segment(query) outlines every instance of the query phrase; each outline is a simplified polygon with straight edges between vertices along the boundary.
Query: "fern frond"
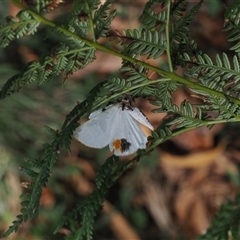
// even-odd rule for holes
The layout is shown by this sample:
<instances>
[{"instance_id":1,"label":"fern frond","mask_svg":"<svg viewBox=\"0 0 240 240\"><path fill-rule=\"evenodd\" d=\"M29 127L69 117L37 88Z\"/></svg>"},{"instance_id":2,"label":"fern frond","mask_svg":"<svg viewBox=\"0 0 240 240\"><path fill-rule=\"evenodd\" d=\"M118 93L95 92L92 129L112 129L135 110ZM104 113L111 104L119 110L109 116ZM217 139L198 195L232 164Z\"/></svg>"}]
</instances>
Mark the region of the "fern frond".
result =
<instances>
[{"instance_id":1,"label":"fern frond","mask_svg":"<svg viewBox=\"0 0 240 240\"><path fill-rule=\"evenodd\" d=\"M170 13L171 19L175 22L179 21L179 19L183 17L187 9L187 5L186 1L182 0L180 0L172 2Z\"/></svg>"},{"instance_id":2,"label":"fern frond","mask_svg":"<svg viewBox=\"0 0 240 240\"><path fill-rule=\"evenodd\" d=\"M84 50L82 47L83 51L81 51L74 53L71 54L68 59L68 63L65 68L66 76L68 76L74 72L75 72L83 68L90 63L95 59L95 49L88 49Z\"/></svg>"},{"instance_id":3,"label":"fern frond","mask_svg":"<svg viewBox=\"0 0 240 240\"><path fill-rule=\"evenodd\" d=\"M104 184L106 183L106 179L110 178L111 180L111 171L116 163L119 161L119 158L115 156L112 156L107 159L106 158L105 164L101 166L101 167L97 173L96 179L95 180L97 188L100 189L102 184L104 183Z\"/></svg>"},{"instance_id":4,"label":"fern frond","mask_svg":"<svg viewBox=\"0 0 240 240\"><path fill-rule=\"evenodd\" d=\"M185 54L187 54L189 59L193 62L195 61L196 55L201 54L201 51L200 54L197 50L197 44L193 41L195 40L184 39L186 40L183 40L177 44L173 44L171 50L172 52L171 57L173 65L177 67L177 66L181 66L184 68L189 65L193 64L195 63L188 62L186 64L186 62L182 56Z\"/></svg>"},{"instance_id":5,"label":"fern frond","mask_svg":"<svg viewBox=\"0 0 240 240\"><path fill-rule=\"evenodd\" d=\"M19 226L22 221L26 221L30 218L35 218L38 216L39 208L39 203L41 195L42 188L45 187L48 180L54 164L58 157L59 146L63 146L68 149L69 149L72 134L77 125L78 118L72 120L71 124L70 124L63 128L58 135L56 131L55 137L51 144L44 144L45 153L43 157L36 166L33 162L33 166L38 167L41 163L41 168L39 172L36 172L30 169L25 168L21 168L22 172L27 175L31 177L33 181L29 190L31 190L31 194L23 195L21 196L22 202L22 207L21 212L22 214L18 216L18 220L13 222L13 225L9 227L8 231L6 231L3 237L7 237L11 233L17 230Z\"/></svg>"},{"instance_id":6,"label":"fern frond","mask_svg":"<svg viewBox=\"0 0 240 240\"><path fill-rule=\"evenodd\" d=\"M47 79L46 78L50 75L52 70L51 67L53 64L53 59L49 58L42 64L44 65L40 65L40 63L35 61L29 63L22 69L20 73L10 78L3 86L0 92L1 99L3 99L8 96L14 93L19 91L23 87L30 84L31 82L35 81L39 81L39 85L40 84ZM41 75L42 79L39 78ZM44 74L42 73L44 72L46 73ZM45 72L49 72L50 73L47 73ZM41 72L40 73L40 74L37 73Z\"/></svg>"},{"instance_id":7,"label":"fern frond","mask_svg":"<svg viewBox=\"0 0 240 240\"><path fill-rule=\"evenodd\" d=\"M67 21L64 23L63 27L67 29L69 31L78 35L82 37L86 37L88 34L91 28L89 21L89 20L81 17L81 14L84 14L79 10L75 10L69 14ZM76 47L80 45L80 48L82 44L83 46L83 42L80 40L67 35L68 36L66 36L69 42L70 43ZM86 15L86 18L88 18L88 15Z\"/></svg>"},{"instance_id":8,"label":"fern frond","mask_svg":"<svg viewBox=\"0 0 240 240\"><path fill-rule=\"evenodd\" d=\"M240 195L238 194L235 199L234 201L230 201L226 204L221 207L217 215L216 215L211 223L211 226L208 228L206 233L201 236L198 237L197 240L201 240L224 239L229 239L228 237L230 232L234 234L236 237L237 233L233 233L234 228L239 227L240 221L239 223L240 207L239 203L240 201ZM237 240L238 238L239 237L235 238Z\"/></svg>"},{"instance_id":9,"label":"fern frond","mask_svg":"<svg viewBox=\"0 0 240 240\"><path fill-rule=\"evenodd\" d=\"M33 179L35 179L37 177L38 173L28 168L22 167L20 167L21 174L22 172L23 174L28 176Z\"/></svg>"},{"instance_id":10,"label":"fern frond","mask_svg":"<svg viewBox=\"0 0 240 240\"><path fill-rule=\"evenodd\" d=\"M132 96L141 97L151 96L156 94L157 89L155 84L151 82L147 75L148 71L145 67L140 67L136 65L132 65L124 64L122 68L120 69L126 78L113 77L106 81L104 85L104 87L110 91L119 92L121 92L127 94L131 94Z\"/></svg>"},{"instance_id":11,"label":"fern frond","mask_svg":"<svg viewBox=\"0 0 240 240\"><path fill-rule=\"evenodd\" d=\"M34 159L30 158L26 158L25 161L31 166L36 169L40 169L41 168L44 161L40 158Z\"/></svg>"},{"instance_id":12,"label":"fern frond","mask_svg":"<svg viewBox=\"0 0 240 240\"><path fill-rule=\"evenodd\" d=\"M127 83L125 79L123 78L115 77L113 77L109 79L105 82L104 87L110 92L114 91L117 92L122 92L130 88L131 86L131 82Z\"/></svg>"},{"instance_id":13,"label":"fern frond","mask_svg":"<svg viewBox=\"0 0 240 240\"><path fill-rule=\"evenodd\" d=\"M177 117L171 121L166 125L171 126L175 126L174 129L175 130L185 127L187 128L194 127L196 128L204 125L205 123L205 121L200 118L202 115L200 105L198 108L198 113L197 115L191 103L186 101L183 101L179 107L175 105L171 106L173 107L169 109L170 114L174 113Z\"/></svg>"},{"instance_id":14,"label":"fern frond","mask_svg":"<svg viewBox=\"0 0 240 240\"><path fill-rule=\"evenodd\" d=\"M125 171L131 167L134 162L138 160L138 158L126 163L122 163L121 161L117 161L118 157L112 156L103 164L100 171L98 175L98 188L92 193L73 210L67 216L63 218L61 222L55 231L55 233L64 225L69 223L72 219L76 219L81 214L81 227L75 231L74 235L70 236L69 239L77 239L81 240L88 239L92 239L93 230L93 226L94 220L101 206L102 202L103 202L110 187L112 187L118 179ZM111 168L112 164L116 164L116 168ZM104 180L104 184L100 183ZM108 170L108 175L107 173Z\"/></svg>"},{"instance_id":15,"label":"fern frond","mask_svg":"<svg viewBox=\"0 0 240 240\"><path fill-rule=\"evenodd\" d=\"M147 77L148 69L145 68L145 67L134 65L126 65L121 68L121 72L127 77L126 81L131 83L131 85L139 85L141 83L143 84L151 80Z\"/></svg>"},{"instance_id":16,"label":"fern frond","mask_svg":"<svg viewBox=\"0 0 240 240\"><path fill-rule=\"evenodd\" d=\"M64 123L63 124L62 129L63 129L72 121L77 122L84 114L89 113L93 110L94 110L93 106L94 102L96 105L96 102L99 96L99 94L103 88L105 82L101 82L97 84L88 94L87 100L86 100L79 104L74 107L71 112L67 115ZM104 99L104 97L101 97L101 99Z\"/></svg>"},{"instance_id":17,"label":"fern frond","mask_svg":"<svg viewBox=\"0 0 240 240\"><path fill-rule=\"evenodd\" d=\"M5 47L9 45L13 40L20 38L27 35L32 35L36 32L39 25L40 25L40 21L36 19L26 11L24 10L23 10L18 13L16 17L7 17L4 25L0 25L0 47Z\"/></svg>"},{"instance_id":18,"label":"fern frond","mask_svg":"<svg viewBox=\"0 0 240 240\"><path fill-rule=\"evenodd\" d=\"M217 121L219 120L234 119L238 119L240 113L240 109L239 105L236 104L227 99L223 99L212 96L209 100L209 104L204 107L207 110L211 112L214 112L218 115L213 119Z\"/></svg>"},{"instance_id":19,"label":"fern frond","mask_svg":"<svg viewBox=\"0 0 240 240\"><path fill-rule=\"evenodd\" d=\"M35 62L31 62L24 67L20 73L10 78L3 86L0 92L0 98L3 99L8 96L14 93L19 91L24 86L29 84L34 81L36 81L38 77L37 72L40 65L38 64L40 63L33 61Z\"/></svg>"},{"instance_id":20,"label":"fern frond","mask_svg":"<svg viewBox=\"0 0 240 240\"><path fill-rule=\"evenodd\" d=\"M160 110L161 109L164 108L168 109L169 108L167 107L172 105L172 96L173 92L177 91L181 85L176 83L172 81L168 81L160 83L156 86L156 99L153 101L150 102L154 105L161 106ZM156 110L155 111L156 113Z\"/></svg>"},{"instance_id":21,"label":"fern frond","mask_svg":"<svg viewBox=\"0 0 240 240\"><path fill-rule=\"evenodd\" d=\"M173 5L171 11L172 9L172 13L171 16L172 16L174 20L178 20L174 24L173 22L170 35L170 39L171 45L175 43L173 42L180 42L184 40L188 39L189 27L188 27L194 18L202 4L203 0L202 0L197 4L183 16L181 15L183 15L182 11L186 8L186 4L183 3L183 1L176 2L176 5L178 6Z\"/></svg>"},{"instance_id":22,"label":"fern frond","mask_svg":"<svg viewBox=\"0 0 240 240\"><path fill-rule=\"evenodd\" d=\"M173 132L170 130L168 126L164 124L165 125L160 125L153 133L153 135L152 133L154 139L152 144L155 146L156 146L165 141L168 139L169 139L173 136Z\"/></svg>"},{"instance_id":23,"label":"fern frond","mask_svg":"<svg viewBox=\"0 0 240 240\"><path fill-rule=\"evenodd\" d=\"M110 9L110 4L114 2L114 0L107 0L94 12L93 21L95 28L94 33L95 31L95 38L97 39L101 37L105 37L110 28L110 25L112 21L116 15L116 10L114 10L108 17L108 12Z\"/></svg>"},{"instance_id":24,"label":"fern frond","mask_svg":"<svg viewBox=\"0 0 240 240\"><path fill-rule=\"evenodd\" d=\"M63 1L63 0L33 0L24 0L24 2L28 7L30 9L39 13L48 12L52 11L60 5Z\"/></svg>"},{"instance_id":25,"label":"fern frond","mask_svg":"<svg viewBox=\"0 0 240 240\"><path fill-rule=\"evenodd\" d=\"M240 52L240 42L239 44L240 36L240 20L239 22L240 16L240 6L239 2L235 2L237 3L233 4L226 10L225 14L225 18L224 29L222 29L228 33L228 41L231 42L235 42L235 44L229 49L233 50L238 53Z\"/></svg>"},{"instance_id":26,"label":"fern frond","mask_svg":"<svg viewBox=\"0 0 240 240\"><path fill-rule=\"evenodd\" d=\"M163 54L166 49L166 45L165 40L165 36L157 31L153 31L145 29L143 29L140 34L139 31L135 29L134 31L128 30L124 33L126 37L132 39L132 40L124 50L123 52L129 55L133 55L133 54L138 56L141 55L148 55L148 58L154 58L154 59L159 57Z\"/></svg>"},{"instance_id":27,"label":"fern frond","mask_svg":"<svg viewBox=\"0 0 240 240\"><path fill-rule=\"evenodd\" d=\"M73 5L73 9L75 10L82 11L88 12L88 9L92 10L92 11L96 11L101 3L101 1L99 0L93 0L89 1L74 1ZM85 8L89 8L87 9Z\"/></svg>"},{"instance_id":28,"label":"fern frond","mask_svg":"<svg viewBox=\"0 0 240 240\"><path fill-rule=\"evenodd\" d=\"M39 85L44 83L45 81L53 79L64 71L67 77L74 72L84 67L95 59L95 50L91 48L71 49L65 43L60 43L58 46L53 48L49 56L42 57L38 62L34 61L29 63L16 75L11 78L5 83L0 92L1 99L2 99L14 93L19 91L23 87L30 84L32 82L36 81Z\"/></svg>"},{"instance_id":29,"label":"fern frond","mask_svg":"<svg viewBox=\"0 0 240 240\"><path fill-rule=\"evenodd\" d=\"M68 28L72 32L83 37L86 37L90 31L93 37L93 41L101 37L105 37L107 32L109 31L110 25L112 21L116 14L116 10L109 14L110 5L114 0L109 0L105 1L101 6L101 2L97 0L93 0L95 1L91 1L79 2L75 1L74 6L74 11L71 13L67 22L64 26ZM76 41L70 37L69 40Z\"/></svg>"},{"instance_id":30,"label":"fern frond","mask_svg":"<svg viewBox=\"0 0 240 240\"><path fill-rule=\"evenodd\" d=\"M79 125L78 120L79 122L80 116L76 116L70 123L69 125L62 129L63 130L59 133L59 137L56 140L56 147L58 151L59 147L64 147L68 152L68 153L72 152L70 150L70 146L72 138L73 133L74 131Z\"/></svg>"},{"instance_id":31,"label":"fern frond","mask_svg":"<svg viewBox=\"0 0 240 240\"><path fill-rule=\"evenodd\" d=\"M23 205L21 211L22 214L17 216L18 220L13 222L13 225L9 227L9 228L2 237L7 237L12 232L17 230L22 221L26 222L29 218L33 218L32 219L37 217L39 212L39 203L42 191L42 189L46 184L50 175L50 170L51 172L53 164L56 160L58 156L58 155L56 151L54 151L55 146L51 145L46 145L45 150L45 155L43 159L43 163L40 171L37 173L29 169L24 169L24 172L34 179L34 183L32 183L31 191L31 195L21 195L24 200L23 202L22 200Z\"/></svg>"},{"instance_id":32,"label":"fern frond","mask_svg":"<svg viewBox=\"0 0 240 240\"><path fill-rule=\"evenodd\" d=\"M193 8L186 12L187 5L185 1L181 0L175 2L171 5L171 9L170 16L173 22L172 22L170 30L169 38L169 45L171 49L171 57L172 63L175 68L179 65L182 66L186 66L186 62L184 62L181 56L185 54L187 54L190 58L194 58L196 54L197 45L193 42L195 41L190 40L188 35L190 30L189 26L192 21L200 8L203 1L202 0L197 3Z\"/></svg>"},{"instance_id":33,"label":"fern frond","mask_svg":"<svg viewBox=\"0 0 240 240\"><path fill-rule=\"evenodd\" d=\"M55 61L55 65L53 65L52 70L53 71L55 76L58 76L61 72L65 70L69 63L69 58L68 58L70 47L63 43L58 44L56 47L52 49L52 55Z\"/></svg>"},{"instance_id":34,"label":"fern frond","mask_svg":"<svg viewBox=\"0 0 240 240\"><path fill-rule=\"evenodd\" d=\"M202 84L210 88L215 89L222 92L224 88L228 83L229 78L234 83L238 83L240 78L239 65L238 63L239 59L238 55L235 55L233 59L234 64L232 69L230 61L224 52L221 59L219 55L216 55L216 63L213 63L211 59L208 55L204 54L198 54L193 61L187 53L184 53L183 59L186 63L190 63L187 68L185 72L187 75L200 80Z\"/></svg>"},{"instance_id":35,"label":"fern frond","mask_svg":"<svg viewBox=\"0 0 240 240\"><path fill-rule=\"evenodd\" d=\"M23 220L22 215L19 215L17 216L18 220L12 222L13 225L9 227L9 229L4 233L3 237L6 237L10 235L11 233L16 232L17 232L18 229ZM26 220L27 222L27 219Z\"/></svg>"},{"instance_id":36,"label":"fern frond","mask_svg":"<svg viewBox=\"0 0 240 240\"><path fill-rule=\"evenodd\" d=\"M74 234L68 237L69 240L72 239L84 240L85 239L92 239L93 229L94 220L99 209L104 199L106 193L102 192L98 189L96 189L92 194L88 195L88 197L83 201L73 210L65 216L57 227L55 231L55 233L63 226L70 223L73 219L75 219L80 215L81 215L82 223L81 227L75 231L74 230Z\"/></svg>"},{"instance_id":37,"label":"fern frond","mask_svg":"<svg viewBox=\"0 0 240 240\"><path fill-rule=\"evenodd\" d=\"M9 95L18 91L24 86L34 81L38 81L38 84L41 84L47 80L53 79L64 71L65 71L66 79L74 72L84 67L95 59L95 49L89 46L81 40L68 35L66 35L67 39L66 43L61 43L57 46L53 48L50 56L42 57L40 61L30 63L17 75L8 80L8 81L3 87L1 91L1 97L2 99ZM74 9L80 8L72 12L69 17L64 26L71 32L85 38L91 29L91 25L89 21L83 21L79 15L80 13L85 10L86 4L81 3L79 6L77 3ZM107 2L98 9L99 1L92 1L89 6L92 12L92 10L96 9L96 16L94 20L98 23L96 27L97 29L101 20L97 19L103 16L101 15L105 13L111 1ZM33 17L26 11L22 11L18 16L21 21L24 21L25 19L33 21ZM108 26L115 15L113 12L108 18L101 21L105 27L108 21ZM106 33L107 29L99 28L97 32L101 35ZM16 33L20 36L26 33L26 29L24 28ZM11 18L13 22L17 22L15 18ZM12 34L6 34L11 37ZM91 12L87 13L91 15ZM29 32L31 29L29 26ZM16 28L15 24L13 27Z\"/></svg>"},{"instance_id":38,"label":"fern frond","mask_svg":"<svg viewBox=\"0 0 240 240\"><path fill-rule=\"evenodd\" d=\"M166 23L167 13L166 9L163 9L165 5L166 5L168 1L166 0L151 0L147 2L147 3L140 18L141 23L148 29L158 29L159 32L163 31L164 28ZM157 12L153 11L152 8L155 4L161 4L161 11Z\"/></svg>"}]
</instances>

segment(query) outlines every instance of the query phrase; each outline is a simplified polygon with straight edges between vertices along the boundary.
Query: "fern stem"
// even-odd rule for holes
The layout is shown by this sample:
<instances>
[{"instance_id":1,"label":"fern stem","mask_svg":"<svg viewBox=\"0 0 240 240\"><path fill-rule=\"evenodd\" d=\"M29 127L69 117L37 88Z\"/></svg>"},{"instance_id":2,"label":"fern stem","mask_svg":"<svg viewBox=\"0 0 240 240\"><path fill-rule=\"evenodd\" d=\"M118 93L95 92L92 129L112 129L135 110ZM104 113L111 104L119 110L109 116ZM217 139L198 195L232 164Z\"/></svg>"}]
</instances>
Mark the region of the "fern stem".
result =
<instances>
[{"instance_id":1,"label":"fern stem","mask_svg":"<svg viewBox=\"0 0 240 240\"><path fill-rule=\"evenodd\" d=\"M167 60L168 58L169 71L172 72L173 72L173 67L171 58L171 54L170 49L171 49L170 44L170 16L171 4L171 0L168 0L167 13L167 19L165 27L166 41L167 47L166 45Z\"/></svg>"},{"instance_id":2,"label":"fern stem","mask_svg":"<svg viewBox=\"0 0 240 240\"><path fill-rule=\"evenodd\" d=\"M64 53L59 54L59 56L65 56L70 55L77 52L81 52L92 49L91 45L90 47L84 47L77 50L75 49L71 50L67 52L62 52Z\"/></svg>"},{"instance_id":3,"label":"fern stem","mask_svg":"<svg viewBox=\"0 0 240 240\"><path fill-rule=\"evenodd\" d=\"M138 157L148 154L148 152L149 152L154 149L159 145L168 140L172 139L172 138L181 134L187 132L191 130L196 129L196 126L192 126L190 127L186 127L175 131L170 135L163 138L159 138L159 139L153 142L154 143L150 145L149 148L146 149L145 153L141 153ZM240 116L238 119L234 118L235 119L224 119L218 120L206 121L200 126L197 128L204 127L205 127L217 124L223 123L236 122L240 122Z\"/></svg>"},{"instance_id":4,"label":"fern stem","mask_svg":"<svg viewBox=\"0 0 240 240\"><path fill-rule=\"evenodd\" d=\"M89 20L90 23L90 27L92 32L93 42L96 42L95 31L94 30L93 21L92 17L91 10L89 7L88 2L85 0L86 9L88 10L88 14L89 18L90 22Z\"/></svg>"},{"instance_id":5,"label":"fern stem","mask_svg":"<svg viewBox=\"0 0 240 240\"><path fill-rule=\"evenodd\" d=\"M218 97L230 100L235 103L239 105L240 105L240 100L231 96L226 95L223 93L213 89L204 86L186 79L180 76L173 72L164 71L164 70L158 68L147 63L123 54L119 52L117 52L102 45L98 43L82 37L65 29L64 27L59 26L35 12L27 8L16 0L10 0L11 2L20 8L27 11L30 14L36 19L37 19L43 23L52 27L63 33L76 39L78 39L84 42L88 45L96 49L98 49L108 53L119 57L134 64L136 64L144 67L154 71L160 75L168 77L177 82L192 88L199 90L218 96Z\"/></svg>"}]
</instances>

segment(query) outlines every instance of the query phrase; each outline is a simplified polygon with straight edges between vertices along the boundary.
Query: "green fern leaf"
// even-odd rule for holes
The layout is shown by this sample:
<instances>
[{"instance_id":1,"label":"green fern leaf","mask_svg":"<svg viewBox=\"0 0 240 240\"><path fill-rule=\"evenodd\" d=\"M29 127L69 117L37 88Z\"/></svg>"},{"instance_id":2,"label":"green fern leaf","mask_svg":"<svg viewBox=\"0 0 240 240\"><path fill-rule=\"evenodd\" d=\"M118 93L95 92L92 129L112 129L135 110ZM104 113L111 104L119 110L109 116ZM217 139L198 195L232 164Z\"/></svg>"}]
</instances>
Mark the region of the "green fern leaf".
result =
<instances>
[{"instance_id":1,"label":"green fern leaf","mask_svg":"<svg viewBox=\"0 0 240 240\"><path fill-rule=\"evenodd\" d=\"M240 236L240 226L239 222L236 223L232 225L234 226L231 226L230 230L231 234L233 240L238 240Z\"/></svg>"},{"instance_id":2,"label":"green fern leaf","mask_svg":"<svg viewBox=\"0 0 240 240\"><path fill-rule=\"evenodd\" d=\"M113 77L109 79L105 82L104 87L110 92L114 91L118 92L122 91L121 92L131 87L131 83L130 82L128 86L126 83L126 80L122 78L117 77Z\"/></svg>"},{"instance_id":3,"label":"green fern leaf","mask_svg":"<svg viewBox=\"0 0 240 240\"><path fill-rule=\"evenodd\" d=\"M153 104L156 105L156 103L161 102L162 107L169 108L167 107L172 105L172 96L173 92L175 92L180 86L180 84L176 84L175 82L169 81L167 82L165 82L158 84L157 89L157 102L152 101Z\"/></svg>"},{"instance_id":4,"label":"green fern leaf","mask_svg":"<svg viewBox=\"0 0 240 240\"><path fill-rule=\"evenodd\" d=\"M228 239L228 232L233 224L239 224L239 216L240 212L239 201L239 195L237 195L234 201L222 206L220 210L211 223L211 225L207 231L206 233L201 236L198 237L197 240L201 240L224 239Z\"/></svg>"},{"instance_id":5,"label":"green fern leaf","mask_svg":"<svg viewBox=\"0 0 240 240\"><path fill-rule=\"evenodd\" d=\"M239 2L235 2L237 3L233 4L229 7L228 8L225 13L225 20L224 29L222 29L228 33L228 41L231 42L237 42L229 49L233 50L238 53L240 52L240 46L239 42L240 36L240 31L239 27L240 23L239 21L240 15L240 6Z\"/></svg>"},{"instance_id":6,"label":"green fern leaf","mask_svg":"<svg viewBox=\"0 0 240 240\"><path fill-rule=\"evenodd\" d=\"M153 143L155 145L157 145L165 141L170 138L173 134L173 132L164 124L160 125L153 133L154 140Z\"/></svg>"},{"instance_id":7,"label":"green fern leaf","mask_svg":"<svg viewBox=\"0 0 240 240\"><path fill-rule=\"evenodd\" d=\"M146 30L148 29L143 29L140 34L137 30L130 31L132 30L128 30L124 33L126 37L132 39L132 40L124 50L123 52L129 55L135 54L140 55L148 55L148 58L157 58L163 54L166 49L165 38L162 34L156 31Z\"/></svg>"},{"instance_id":8,"label":"green fern leaf","mask_svg":"<svg viewBox=\"0 0 240 240\"><path fill-rule=\"evenodd\" d=\"M12 227L11 225L8 230L3 234L3 238L4 238L8 237L11 233L16 232L17 232L18 229L21 222L22 222L21 217L20 217L19 221L15 221L11 222L13 223Z\"/></svg>"},{"instance_id":9,"label":"green fern leaf","mask_svg":"<svg viewBox=\"0 0 240 240\"><path fill-rule=\"evenodd\" d=\"M92 1L74 1L73 7L76 11L76 9L81 10L85 9L86 7L86 2L87 2L87 8L93 10L91 11L97 10L99 6L101 3L101 1L97 0L90 0Z\"/></svg>"},{"instance_id":10,"label":"green fern leaf","mask_svg":"<svg viewBox=\"0 0 240 240\"><path fill-rule=\"evenodd\" d=\"M67 76L80 69L84 67L95 59L95 50L91 48L82 51L76 48L76 53L65 44L61 44L58 46L53 48L52 51L51 56L45 56L41 58L39 62L34 61L29 63L22 69L20 73L14 76L7 81L2 88L0 93L1 99L14 93L19 91L23 87L31 83L32 82L37 81L39 85L43 83L47 80L53 79L57 76L63 71L65 71Z\"/></svg>"},{"instance_id":11,"label":"green fern leaf","mask_svg":"<svg viewBox=\"0 0 240 240\"><path fill-rule=\"evenodd\" d=\"M186 69L185 73L189 76L196 78L201 81L202 84L209 87L210 88L215 89L219 91L223 91L224 88L230 78L232 79L232 81L236 82L240 79L240 75L239 68L237 65L238 61L238 57L236 54L234 57L234 69L231 68L231 65L227 55L223 52L222 61L218 54L217 56L216 54L216 63L214 64L210 58L205 54L201 54L199 53L191 66L191 68ZM186 52L183 57L184 57L184 61L187 62L191 61L190 57ZM234 87L231 89L234 90Z\"/></svg>"},{"instance_id":12,"label":"green fern leaf","mask_svg":"<svg viewBox=\"0 0 240 240\"><path fill-rule=\"evenodd\" d=\"M95 33L95 38L97 39L100 37L105 37L110 28L110 25L112 21L116 15L116 11L113 11L108 17L108 12L110 8L110 4L113 3L113 0L108 0L104 2L104 4L99 7L94 13L93 20L93 24L96 26L94 31Z\"/></svg>"},{"instance_id":13,"label":"green fern leaf","mask_svg":"<svg viewBox=\"0 0 240 240\"><path fill-rule=\"evenodd\" d=\"M186 1L182 0L178 0L180 1L176 1L172 3L171 8L170 14L172 19L176 22L177 21L178 21L180 20L178 19L183 17L185 12L186 12L187 6L187 5Z\"/></svg>"},{"instance_id":14,"label":"green fern leaf","mask_svg":"<svg viewBox=\"0 0 240 240\"><path fill-rule=\"evenodd\" d=\"M0 25L0 47L5 47L9 45L12 40L22 37L26 35L31 35L35 33L40 23L40 21L36 19L33 18L27 11L23 10L24 11L20 11L17 15L16 18L12 17L8 17L6 18L6 22L4 25Z\"/></svg>"},{"instance_id":15,"label":"green fern leaf","mask_svg":"<svg viewBox=\"0 0 240 240\"><path fill-rule=\"evenodd\" d=\"M156 4L161 4L161 7L164 7L167 2L166 0L151 0L147 2L147 3L140 18L141 23L148 29L157 28L159 32L163 31L164 27L165 27L167 15L167 11L165 10L160 11L158 12L154 12L152 9L152 7Z\"/></svg>"},{"instance_id":16,"label":"green fern leaf","mask_svg":"<svg viewBox=\"0 0 240 240\"><path fill-rule=\"evenodd\" d=\"M91 13L86 11L86 4L84 3L80 3L81 7L79 8L74 8L74 9L68 16L66 21L63 25L64 28L73 33L82 37L86 37L91 29L91 27L89 19ZM84 44L85 43L81 40L76 38L74 38L68 34L66 34L65 37L67 38L68 42L68 44L75 48L79 48L83 46ZM63 34L65 33L61 31L60 33Z\"/></svg>"},{"instance_id":17,"label":"green fern leaf","mask_svg":"<svg viewBox=\"0 0 240 240\"><path fill-rule=\"evenodd\" d=\"M113 155L114 156L109 157L101 167L97 174L96 180L95 178L97 188L99 188L100 189L102 184L104 183L104 184L106 183L106 179L111 179L112 177L110 173L111 173L111 168L112 170L114 166L119 160L119 158Z\"/></svg>"},{"instance_id":18,"label":"green fern leaf","mask_svg":"<svg viewBox=\"0 0 240 240\"><path fill-rule=\"evenodd\" d=\"M28 176L33 179L35 179L37 177L38 173L30 169L23 167L20 168L20 169L23 174Z\"/></svg>"},{"instance_id":19,"label":"green fern leaf","mask_svg":"<svg viewBox=\"0 0 240 240\"><path fill-rule=\"evenodd\" d=\"M179 4L176 11L173 11L173 18L176 19L177 19L177 22L176 23L172 25L172 28L170 36L170 42L172 43L175 41L181 42L184 39L188 39L189 28L188 27L194 18L202 4L203 0L200 0L199 3L194 6L191 10L187 12L185 16L183 17L181 13L182 13L183 8L186 7L184 3ZM174 5L173 6L173 10L175 10ZM180 11L180 16L178 16L178 15Z\"/></svg>"}]
</instances>

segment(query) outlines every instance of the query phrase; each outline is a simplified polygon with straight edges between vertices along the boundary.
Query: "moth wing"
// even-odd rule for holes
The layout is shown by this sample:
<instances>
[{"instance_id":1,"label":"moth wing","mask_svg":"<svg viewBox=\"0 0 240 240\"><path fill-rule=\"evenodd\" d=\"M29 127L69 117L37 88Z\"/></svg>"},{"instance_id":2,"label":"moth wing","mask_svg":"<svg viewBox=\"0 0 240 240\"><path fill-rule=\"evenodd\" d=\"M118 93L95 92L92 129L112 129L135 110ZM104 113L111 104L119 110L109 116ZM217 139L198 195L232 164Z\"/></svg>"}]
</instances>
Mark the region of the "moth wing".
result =
<instances>
[{"instance_id":1,"label":"moth wing","mask_svg":"<svg viewBox=\"0 0 240 240\"><path fill-rule=\"evenodd\" d=\"M92 119L99 115L99 114L103 113L103 109L99 109L95 111L90 114L88 118L91 119Z\"/></svg>"},{"instance_id":2,"label":"moth wing","mask_svg":"<svg viewBox=\"0 0 240 240\"><path fill-rule=\"evenodd\" d=\"M153 131L154 129L152 125L150 123L145 115L136 107L132 110L127 110L132 117L137 121L143 125L147 127Z\"/></svg>"},{"instance_id":3,"label":"moth wing","mask_svg":"<svg viewBox=\"0 0 240 240\"><path fill-rule=\"evenodd\" d=\"M107 114L108 112L106 111L110 108L114 106L111 104L112 105L108 105L108 106L97 110L93 112L89 115L89 119L93 119L94 118L98 115L105 112L105 110Z\"/></svg>"},{"instance_id":4,"label":"moth wing","mask_svg":"<svg viewBox=\"0 0 240 240\"><path fill-rule=\"evenodd\" d=\"M113 129L109 146L111 152L112 150L116 156L124 156L129 155L135 152L139 149L144 149L146 148L147 138L141 129L138 122L129 114L129 111L120 109L117 118L115 122L115 127L111 129ZM125 144L127 144L125 149L118 148L114 145L115 141L120 141L118 140L122 140L126 141Z\"/></svg>"},{"instance_id":5,"label":"moth wing","mask_svg":"<svg viewBox=\"0 0 240 240\"><path fill-rule=\"evenodd\" d=\"M98 110L94 112L88 117L91 119L84 123L75 130L73 134L74 137L85 145L89 147L96 148L102 148L106 146L110 143L111 137L111 125L112 119L114 116L115 109L113 108L108 108L106 111Z\"/></svg>"}]
</instances>

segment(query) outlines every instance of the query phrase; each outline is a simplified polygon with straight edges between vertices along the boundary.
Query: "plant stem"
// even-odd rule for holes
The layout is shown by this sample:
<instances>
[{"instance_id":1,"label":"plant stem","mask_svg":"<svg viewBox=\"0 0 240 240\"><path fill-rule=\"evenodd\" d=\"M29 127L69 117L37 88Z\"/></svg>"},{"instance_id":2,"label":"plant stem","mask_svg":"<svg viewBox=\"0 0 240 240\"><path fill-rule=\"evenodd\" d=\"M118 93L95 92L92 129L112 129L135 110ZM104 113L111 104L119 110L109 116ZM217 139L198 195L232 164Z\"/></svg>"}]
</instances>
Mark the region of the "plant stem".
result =
<instances>
[{"instance_id":1,"label":"plant stem","mask_svg":"<svg viewBox=\"0 0 240 240\"><path fill-rule=\"evenodd\" d=\"M85 4L89 14L90 22L90 26L92 34L93 42L96 42L95 34L93 22L91 11L91 9L90 9L87 1L85 0Z\"/></svg>"},{"instance_id":2,"label":"plant stem","mask_svg":"<svg viewBox=\"0 0 240 240\"><path fill-rule=\"evenodd\" d=\"M215 120L209 121L205 121L201 126L195 127L197 126L186 127L182 129L180 129L174 132L172 135L166 136L164 138L160 138L153 143L150 147L146 149L146 154L150 151L154 149L157 146L168 140L169 140L178 135L186 132L197 128L209 126L222 123L236 122L240 122L240 118L236 119L235 117L233 120L229 119ZM142 157L145 154L141 154Z\"/></svg>"},{"instance_id":3,"label":"plant stem","mask_svg":"<svg viewBox=\"0 0 240 240\"><path fill-rule=\"evenodd\" d=\"M168 63L169 67L169 71L172 72L173 72L173 69L171 57L170 44L171 46L170 41L170 14L171 4L171 0L168 0L167 15L167 23L166 21L165 26L166 42L167 46L166 48Z\"/></svg>"}]
</instances>

